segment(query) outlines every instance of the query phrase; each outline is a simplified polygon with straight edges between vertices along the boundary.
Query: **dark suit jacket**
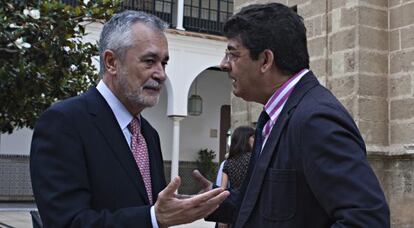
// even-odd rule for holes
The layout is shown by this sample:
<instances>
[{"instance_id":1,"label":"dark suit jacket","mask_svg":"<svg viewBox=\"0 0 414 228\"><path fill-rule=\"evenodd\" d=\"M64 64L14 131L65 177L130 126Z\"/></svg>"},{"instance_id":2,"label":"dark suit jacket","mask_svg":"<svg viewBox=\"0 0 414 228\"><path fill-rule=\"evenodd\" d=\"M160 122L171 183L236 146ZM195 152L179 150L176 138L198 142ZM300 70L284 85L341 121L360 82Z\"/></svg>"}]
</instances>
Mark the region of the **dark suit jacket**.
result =
<instances>
[{"instance_id":1,"label":"dark suit jacket","mask_svg":"<svg viewBox=\"0 0 414 228\"><path fill-rule=\"evenodd\" d=\"M96 88L92 88L85 94L57 103L43 113L36 124L32 141L30 161L30 166L33 190L38 208L45 227L151 227L150 206L142 178L129 147L113 113L109 106ZM149 152L153 197L155 202L160 191L166 186L163 163L158 132L142 117L141 125L143 135L146 140Z\"/></svg>"},{"instance_id":2,"label":"dark suit jacket","mask_svg":"<svg viewBox=\"0 0 414 228\"><path fill-rule=\"evenodd\" d=\"M302 228L346 227L381 228L390 226L389 216L389 209L377 178L367 162L365 145L358 129L352 118L341 104L329 91L319 84L313 73L309 72L299 81L274 126L250 177L245 183L245 188L241 190L240 195L232 194L209 219L217 221L235 221L235 228L246 227Z\"/></svg>"}]
</instances>

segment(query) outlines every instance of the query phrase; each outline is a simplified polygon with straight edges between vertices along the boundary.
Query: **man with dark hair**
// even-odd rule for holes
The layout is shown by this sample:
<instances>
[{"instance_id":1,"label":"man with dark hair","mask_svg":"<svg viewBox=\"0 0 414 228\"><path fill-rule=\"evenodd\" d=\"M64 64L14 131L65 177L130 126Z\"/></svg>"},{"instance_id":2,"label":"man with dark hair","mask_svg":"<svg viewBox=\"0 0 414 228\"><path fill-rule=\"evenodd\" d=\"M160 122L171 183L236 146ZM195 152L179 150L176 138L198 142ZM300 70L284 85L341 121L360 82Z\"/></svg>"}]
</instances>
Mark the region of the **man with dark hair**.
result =
<instances>
[{"instance_id":1,"label":"man with dark hair","mask_svg":"<svg viewBox=\"0 0 414 228\"><path fill-rule=\"evenodd\" d=\"M212 190L192 198L180 199L175 193L180 184L180 178L176 177L166 187L163 162L158 133L140 114L145 108L153 106L157 103L162 85L166 78L165 68L169 59L167 40L164 33L166 24L157 17L142 12L126 11L116 15L104 25L99 43L101 80L98 85L82 95L59 102L45 111L36 123L31 148L30 165L32 184L35 198L44 227L123 227L164 227L191 222L213 212L229 193L220 189Z\"/></svg>"},{"instance_id":2,"label":"man with dark hair","mask_svg":"<svg viewBox=\"0 0 414 228\"><path fill-rule=\"evenodd\" d=\"M254 151L249 167L248 175L239 194L232 192L230 197L223 202L219 209L209 216L208 220L234 224L234 228L249 227L297 228L302 227L370 227L381 228L390 226L389 209L379 183L373 171L367 162L365 145L358 129L351 116L330 91L323 87L309 69L309 58L307 47L306 30L301 17L288 7L277 3L261 5L257 4L244 7L241 11L230 18L224 27L224 33L228 40L228 47L220 66L233 81L233 93L247 101L253 101L265 105L257 123ZM196 172L196 177L209 189L210 183Z\"/></svg>"}]
</instances>

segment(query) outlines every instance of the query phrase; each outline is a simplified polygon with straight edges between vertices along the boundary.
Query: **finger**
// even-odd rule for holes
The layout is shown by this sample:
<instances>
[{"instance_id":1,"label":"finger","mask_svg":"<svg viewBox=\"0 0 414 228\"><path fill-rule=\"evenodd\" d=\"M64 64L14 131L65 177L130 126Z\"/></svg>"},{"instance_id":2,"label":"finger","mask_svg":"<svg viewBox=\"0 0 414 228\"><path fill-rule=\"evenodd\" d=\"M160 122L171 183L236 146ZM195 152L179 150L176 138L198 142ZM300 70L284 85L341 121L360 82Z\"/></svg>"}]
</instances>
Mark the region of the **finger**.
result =
<instances>
[{"instance_id":1,"label":"finger","mask_svg":"<svg viewBox=\"0 0 414 228\"><path fill-rule=\"evenodd\" d=\"M202 175L198 170L194 170L192 173L193 176L195 180L196 180L200 183L203 188L209 187L211 184L211 182Z\"/></svg>"},{"instance_id":2,"label":"finger","mask_svg":"<svg viewBox=\"0 0 414 228\"><path fill-rule=\"evenodd\" d=\"M222 203L230 194L230 192L228 191L224 191L222 192L216 196L210 199L205 203L213 205L218 205Z\"/></svg>"},{"instance_id":3,"label":"finger","mask_svg":"<svg viewBox=\"0 0 414 228\"><path fill-rule=\"evenodd\" d=\"M195 195L180 194L175 194L175 198L180 199L186 199L191 198Z\"/></svg>"},{"instance_id":4,"label":"finger","mask_svg":"<svg viewBox=\"0 0 414 228\"><path fill-rule=\"evenodd\" d=\"M195 214L196 212L198 216L196 217L202 218L206 217L215 211L224 200L228 197L230 193L228 191L224 191L217 196L208 201L203 203L198 206L200 207L195 208Z\"/></svg>"},{"instance_id":5,"label":"finger","mask_svg":"<svg viewBox=\"0 0 414 228\"><path fill-rule=\"evenodd\" d=\"M190 199L188 199L192 205L196 206L204 202L213 198L218 195L225 190L221 188L216 188L201 194L197 195Z\"/></svg>"},{"instance_id":6,"label":"finger","mask_svg":"<svg viewBox=\"0 0 414 228\"><path fill-rule=\"evenodd\" d=\"M173 179L167 186L163 191L167 196L174 196L174 195L181 183L180 177L178 176L176 177L173 178Z\"/></svg>"}]
</instances>

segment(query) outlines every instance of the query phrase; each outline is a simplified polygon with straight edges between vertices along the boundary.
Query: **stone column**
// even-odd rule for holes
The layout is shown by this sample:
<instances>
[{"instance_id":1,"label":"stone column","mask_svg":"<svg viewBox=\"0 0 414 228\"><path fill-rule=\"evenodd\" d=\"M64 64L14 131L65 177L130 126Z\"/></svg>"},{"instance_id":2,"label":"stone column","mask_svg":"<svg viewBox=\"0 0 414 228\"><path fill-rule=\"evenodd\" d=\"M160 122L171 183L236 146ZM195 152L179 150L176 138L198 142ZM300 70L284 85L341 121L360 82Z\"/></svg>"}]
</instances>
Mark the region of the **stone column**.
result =
<instances>
[{"instance_id":1,"label":"stone column","mask_svg":"<svg viewBox=\"0 0 414 228\"><path fill-rule=\"evenodd\" d=\"M173 140L172 151L171 170L171 180L175 177L179 175L179 150L180 130L180 121L184 119L184 117L180 116L169 116L172 118L173 122Z\"/></svg>"},{"instance_id":2,"label":"stone column","mask_svg":"<svg viewBox=\"0 0 414 228\"><path fill-rule=\"evenodd\" d=\"M177 0L177 4L176 8L177 12L176 19L176 29L181 30L185 30L183 26L184 10L184 0Z\"/></svg>"}]
</instances>

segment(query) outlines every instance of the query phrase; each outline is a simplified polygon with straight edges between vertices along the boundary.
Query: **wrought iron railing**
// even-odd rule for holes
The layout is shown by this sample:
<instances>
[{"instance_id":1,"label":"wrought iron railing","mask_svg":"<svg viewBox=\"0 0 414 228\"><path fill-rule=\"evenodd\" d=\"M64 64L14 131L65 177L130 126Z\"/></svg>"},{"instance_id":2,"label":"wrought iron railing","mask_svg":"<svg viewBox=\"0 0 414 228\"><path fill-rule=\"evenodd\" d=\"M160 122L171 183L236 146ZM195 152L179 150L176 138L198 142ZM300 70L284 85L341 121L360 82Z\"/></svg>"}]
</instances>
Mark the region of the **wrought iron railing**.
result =
<instances>
[{"instance_id":1,"label":"wrought iron railing","mask_svg":"<svg viewBox=\"0 0 414 228\"><path fill-rule=\"evenodd\" d=\"M223 23L233 14L233 0L184 0L184 8L183 27L189 31L201 32L220 35L222 32ZM177 4L177 0L123 0L121 4L121 10L141 10L150 13L159 17L168 23L173 24L173 15L175 15L175 4ZM61 0L65 3L74 6L76 6L80 0Z\"/></svg>"},{"instance_id":2,"label":"wrought iron railing","mask_svg":"<svg viewBox=\"0 0 414 228\"><path fill-rule=\"evenodd\" d=\"M185 0L184 5L184 20L183 24L184 28L191 31L202 32L221 35L222 31L222 28L225 21L232 15L233 11L233 0Z\"/></svg>"},{"instance_id":3,"label":"wrought iron railing","mask_svg":"<svg viewBox=\"0 0 414 228\"><path fill-rule=\"evenodd\" d=\"M140 10L155 15L160 18L166 22L170 24L172 24L173 11L174 3L175 5L174 0L123 0L121 4L121 8L124 10Z\"/></svg>"},{"instance_id":4,"label":"wrought iron railing","mask_svg":"<svg viewBox=\"0 0 414 228\"><path fill-rule=\"evenodd\" d=\"M162 19L166 22L170 24L172 24L172 17L174 2L175 0L123 0L121 3L121 10L140 10L157 16ZM79 1L84 1L82 0L60 0L63 2L69 5L73 6L77 6ZM93 1L95 0L90 0Z\"/></svg>"}]
</instances>

